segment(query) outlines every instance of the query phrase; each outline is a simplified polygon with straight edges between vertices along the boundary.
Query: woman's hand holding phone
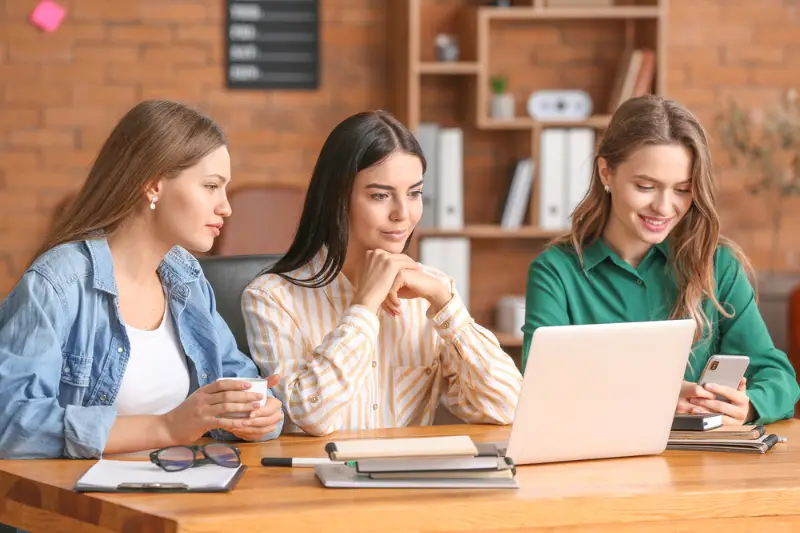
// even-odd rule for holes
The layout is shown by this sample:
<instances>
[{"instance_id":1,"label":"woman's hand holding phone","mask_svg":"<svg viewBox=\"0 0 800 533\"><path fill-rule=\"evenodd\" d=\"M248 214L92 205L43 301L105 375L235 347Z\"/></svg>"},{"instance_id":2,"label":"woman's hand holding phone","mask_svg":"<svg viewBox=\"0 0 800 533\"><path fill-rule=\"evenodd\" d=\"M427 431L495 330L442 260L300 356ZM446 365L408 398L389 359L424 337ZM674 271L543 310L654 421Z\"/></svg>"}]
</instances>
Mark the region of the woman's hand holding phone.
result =
<instances>
[{"instance_id":1,"label":"woman's hand holding phone","mask_svg":"<svg viewBox=\"0 0 800 533\"><path fill-rule=\"evenodd\" d=\"M692 402L693 399L714 399L715 395L705 389L696 383L687 381L683 381L678 402L676 409L676 413L683 414L699 413L703 411L695 411L696 406Z\"/></svg>"},{"instance_id":2,"label":"woman's hand holding phone","mask_svg":"<svg viewBox=\"0 0 800 533\"><path fill-rule=\"evenodd\" d=\"M687 400L692 405L688 413L718 413L723 415L723 425L742 425L752 420L753 412L749 398L746 393L746 378L742 377L737 389L730 387L708 383L704 386L705 392L711 396L693 396ZM719 396L728 401L715 399Z\"/></svg>"}]
</instances>

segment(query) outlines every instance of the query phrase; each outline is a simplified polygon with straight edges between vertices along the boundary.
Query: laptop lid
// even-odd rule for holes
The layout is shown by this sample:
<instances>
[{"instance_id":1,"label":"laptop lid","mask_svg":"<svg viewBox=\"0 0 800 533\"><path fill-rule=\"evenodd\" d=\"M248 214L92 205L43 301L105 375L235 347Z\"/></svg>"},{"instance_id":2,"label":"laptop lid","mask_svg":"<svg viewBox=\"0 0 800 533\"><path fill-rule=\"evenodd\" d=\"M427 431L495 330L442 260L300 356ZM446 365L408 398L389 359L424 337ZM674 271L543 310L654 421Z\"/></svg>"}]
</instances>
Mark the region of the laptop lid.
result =
<instances>
[{"instance_id":1,"label":"laptop lid","mask_svg":"<svg viewBox=\"0 0 800 533\"><path fill-rule=\"evenodd\" d=\"M533 335L520 394L506 454L517 464L524 464L656 454L663 452L666 446L693 340L696 325L692 319L627 323L541 327Z\"/></svg>"}]
</instances>

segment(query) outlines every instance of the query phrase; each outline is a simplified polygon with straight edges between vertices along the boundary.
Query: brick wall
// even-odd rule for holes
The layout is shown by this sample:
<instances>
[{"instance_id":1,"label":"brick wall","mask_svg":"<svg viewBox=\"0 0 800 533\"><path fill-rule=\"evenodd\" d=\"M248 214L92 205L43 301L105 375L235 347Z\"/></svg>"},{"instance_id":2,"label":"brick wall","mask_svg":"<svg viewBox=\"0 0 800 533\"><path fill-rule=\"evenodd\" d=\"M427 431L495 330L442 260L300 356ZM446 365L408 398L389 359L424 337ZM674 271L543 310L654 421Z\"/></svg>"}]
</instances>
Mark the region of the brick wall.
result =
<instances>
[{"instance_id":1,"label":"brick wall","mask_svg":"<svg viewBox=\"0 0 800 533\"><path fill-rule=\"evenodd\" d=\"M66 21L56 33L44 35L26 22L36 0L0 0L0 295L5 295L17 279L46 227L53 208L68 192L78 188L96 151L121 113L143 98L173 98L194 102L218 120L229 132L236 184L274 180L306 181L325 135L339 120L358 110L388 106L385 0L332 0L323 2L322 90L315 92L227 92L223 87L223 2L219 0L58 0L70 10ZM786 0L671 0L669 31L669 94L687 104L709 124L722 98L733 94L746 104L759 105L774 102L788 87L800 85L800 2ZM765 205L741 192L741 175L723 171L721 200L726 231L743 244L758 266L765 267L769 246L769 213ZM787 233L780 268L800 268L800 238ZM581 61L584 53L564 54L564 61ZM800 222L800 215L790 215L786 225ZM726 161L718 156L722 170Z\"/></svg>"},{"instance_id":2,"label":"brick wall","mask_svg":"<svg viewBox=\"0 0 800 533\"><path fill-rule=\"evenodd\" d=\"M93 158L116 120L137 101L147 98L175 98L195 103L226 127L230 138L235 184L265 180L306 180L326 133L345 116L364 109L386 106L385 12L375 0L339 0L323 2L322 90L314 92L225 91L224 86L224 3L220 0L57 0L70 11L58 32L44 35L26 22L36 0L0 0L0 295L6 294L22 271L49 220L53 207L66 193L79 187Z\"/></svg>"},{"instance_id":3,"label":"brick wall","mask_svg":"<svg viewBox=\"0 0 800 533\"><path fill-rule=\"evenodd\" d=\"M744 107L769 107L777 103L791 87L800 90L800 2L793 0L671 0L669 23L668 90L671 96L681 101L696 113L711 134L719 187L719 206L725 232L743 246L757 268L768 269L772 242L771 219L773 212L769 203L760 198L755 198L743 190L746 172L732 168L718 138L714 120L721 107L732 97ZM800 271L800 234L795 230L800 222L800 202L793 198L786 203L780 252L776 258L776 269L786 271Z\"/></svg>"}]
</instances>

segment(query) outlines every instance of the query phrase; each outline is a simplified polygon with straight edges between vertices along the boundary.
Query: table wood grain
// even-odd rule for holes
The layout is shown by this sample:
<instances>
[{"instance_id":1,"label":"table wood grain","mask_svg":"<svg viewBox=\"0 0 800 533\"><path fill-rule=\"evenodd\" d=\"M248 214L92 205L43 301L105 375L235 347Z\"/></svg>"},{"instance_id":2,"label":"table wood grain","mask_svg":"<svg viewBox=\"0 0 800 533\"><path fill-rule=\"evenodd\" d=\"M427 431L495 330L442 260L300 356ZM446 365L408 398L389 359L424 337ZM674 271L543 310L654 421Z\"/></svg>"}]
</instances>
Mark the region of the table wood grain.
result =
<instances>
[{"instance_id":1,"label":"table wood grain","mask_svg":"<svg viewBox=\"0 0 800 533\"><path fill-rule=\"evenodd\" d=\"M56 532L192 533L377 532L467 532L578 531L623 533L630 531L771 531L800 531L800 421L791 420L770 426L771 431L789 439L764 455L673 451L656 456L518 467L519 490L379 489L324 489L309 468L261 468L261 456L325 457L324 446L329 440L362 437L399 437L467 434L477 442L506 440L509 427L461 425L340 433L324 438L285 436L269 443L240 445L248 470L233 492L220 494L80 494L70 490L77 480L95 461L60 460L0 461L0 521L31 531ZM146 459L144 453L124 457L133 460Z\"/></svg>"}]
</instances>

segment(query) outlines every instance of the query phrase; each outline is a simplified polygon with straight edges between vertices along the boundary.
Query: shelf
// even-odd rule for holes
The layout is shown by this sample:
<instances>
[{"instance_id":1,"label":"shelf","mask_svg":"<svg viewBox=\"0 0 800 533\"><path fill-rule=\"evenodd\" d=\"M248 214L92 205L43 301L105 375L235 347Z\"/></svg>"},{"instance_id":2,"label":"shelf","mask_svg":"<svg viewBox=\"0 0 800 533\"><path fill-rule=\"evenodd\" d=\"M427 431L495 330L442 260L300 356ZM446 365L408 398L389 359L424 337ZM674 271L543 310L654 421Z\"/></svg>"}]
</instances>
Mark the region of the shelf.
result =
<instances>
[{"instance_id":1,"label":"shelf","mask_svg":"<svg viewBox=\"0 0 800 533\"><path fill-rule=\"evenodd\" d=\"M523 338L521 335L517 335L508 333L497 332L493 332L499 341L501 346L506 347L522 347L523 342Z\"/></svg>"},{"instance_id":2,"label":"shelf","mask_svg":"<svg viewBox=\"0 0 800 533\"><path fill-rule=\"evenodd\" d=\"M480 17L490 20L542 20L565 19L658 19L662 13L661 9L656 6L616 6L612 7L605 7L539 8L515 7L504 8L496 7L478 7Z\"/></svg>"},{"instance_id":3,"label":"shelf","mask_svg":"<svg viewBox=\"0 0 800 533\"><path fill-rule=\"evenodd\" d=\"M477 239L541 239L548 240L567 232L569 230L557 231L542 230L533 226L526 226L516 229L505 229L497 225L470 225L460 229L424 228L416 228L414 232L417 237L465 237Z\"/></svg>"},{"instance_id":4,"label":"shelf","mask_svg":"<svg viewBox=\"0 0 800 533\"><path fill-rule=\"evenodd\" d=\"M523 117L518 117L510 120L482 119L478 124L478 129L489 130L520 130L537 128L564 127L578 127L603 128L607 126L610 120L610 115L594 115L585 120L539 121L531 118Z\"/></svg>"},{"instance_id":5,"label":"shelf","mask_svg":"<svg viewBox=\"0 0 800 533\"><path fill-rule=\"evenodd\" d=\"M423 62L419 64L418 70L420 74L458 75L464 75L477 74L479 68L477 62Z\"/></svg>"}]
</instances>

